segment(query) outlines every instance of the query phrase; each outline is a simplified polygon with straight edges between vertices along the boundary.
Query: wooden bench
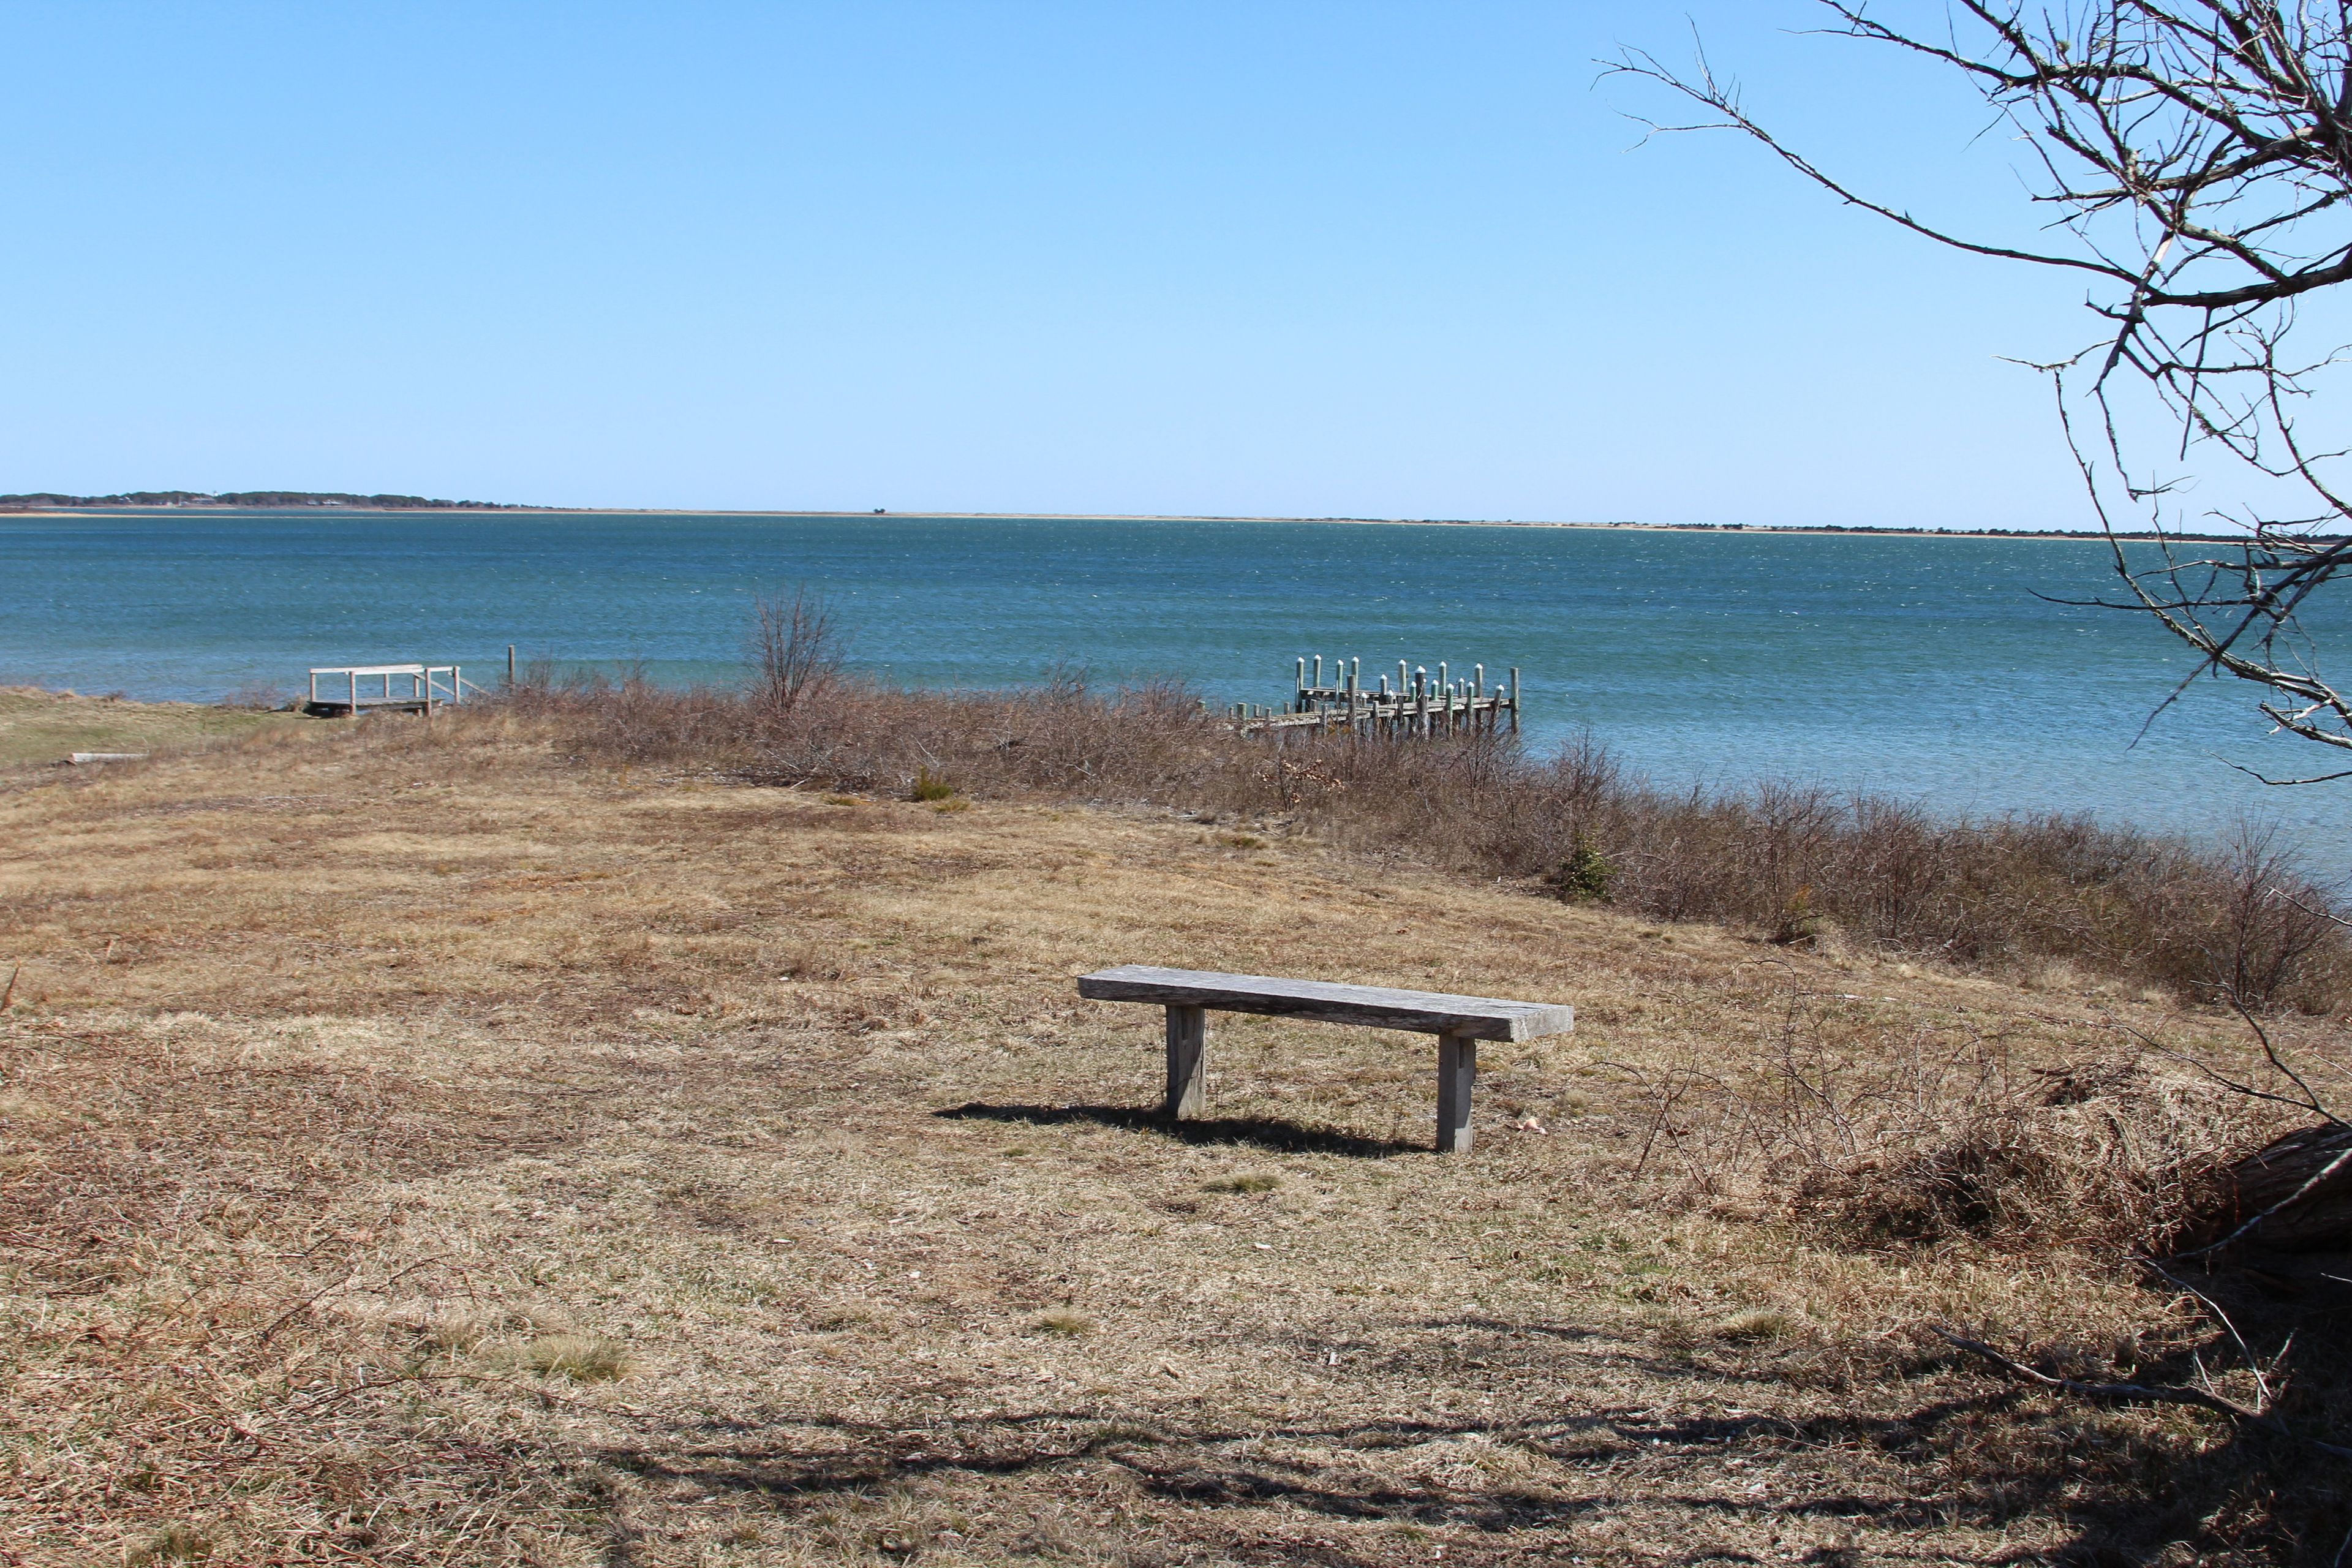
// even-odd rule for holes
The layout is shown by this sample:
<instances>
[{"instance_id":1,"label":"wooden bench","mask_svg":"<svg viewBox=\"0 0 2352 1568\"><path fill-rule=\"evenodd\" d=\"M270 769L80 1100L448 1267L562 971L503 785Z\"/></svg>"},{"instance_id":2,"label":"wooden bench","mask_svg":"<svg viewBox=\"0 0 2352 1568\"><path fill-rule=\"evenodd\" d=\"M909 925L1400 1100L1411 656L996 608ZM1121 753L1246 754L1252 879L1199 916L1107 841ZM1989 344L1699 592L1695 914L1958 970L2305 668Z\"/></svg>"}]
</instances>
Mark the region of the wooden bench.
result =
<instances>
[{"instance_id":1,"label":"wooden bench","mask_svg":"<svg viewBox=\"0 0 2352 1568\"><path fill-rule=\"evenodd\" d=\"M1166 1006L1167 1116L1180 1120L1200 1116L1205 1100L1206 1011L1216 1009L1434 1034L1438 1039L1438 1105L1435 1146L1441 1152L1467 1153L1473 1145L1470 1117L1478 1040L1519 1041L1565 1033L1573 1028L1570 1006L1251 975L1124 965L1079 977L1078 994L1088 999L1157 1004Z\"/></svg>"}]
</instances>

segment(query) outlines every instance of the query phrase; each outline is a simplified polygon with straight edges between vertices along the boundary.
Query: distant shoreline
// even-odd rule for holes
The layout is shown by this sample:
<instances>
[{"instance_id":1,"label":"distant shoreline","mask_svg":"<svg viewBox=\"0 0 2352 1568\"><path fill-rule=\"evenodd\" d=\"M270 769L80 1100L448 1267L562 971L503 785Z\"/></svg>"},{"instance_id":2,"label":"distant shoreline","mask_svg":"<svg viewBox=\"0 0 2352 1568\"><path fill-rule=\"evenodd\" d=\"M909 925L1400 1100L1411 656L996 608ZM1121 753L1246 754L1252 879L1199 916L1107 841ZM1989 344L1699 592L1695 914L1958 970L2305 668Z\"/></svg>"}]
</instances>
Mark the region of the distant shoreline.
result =
<instances>
[{"instance_id":1,"label":"distant shoreline","mask_svg":"<svg viewBox=\"0 0 2352 1568\"><path fill-rule=\"evenodd\" d=\"M289 515L402 518L457 515L489 517L611 516L735 518L915 519L936 521L1289 523L1370 526L1530 529L1781 536L1872 537L2095 542L2111 537L2096 530L1954 529L1865 525L1795 525L1322 516L995 512L904 510L867 511L790 509L593 508L517 504L451 503L387 507L312 502L271 506L218 502L149 504L126 503L16 508L0 506L0 519L164 513L277 512ZM2206 533L2168 533L2137 531L2112 535L2122 540L2153 542L2160 538L2182 543L2242 543L2242 536Z\"/></svg>"}]
</instances>

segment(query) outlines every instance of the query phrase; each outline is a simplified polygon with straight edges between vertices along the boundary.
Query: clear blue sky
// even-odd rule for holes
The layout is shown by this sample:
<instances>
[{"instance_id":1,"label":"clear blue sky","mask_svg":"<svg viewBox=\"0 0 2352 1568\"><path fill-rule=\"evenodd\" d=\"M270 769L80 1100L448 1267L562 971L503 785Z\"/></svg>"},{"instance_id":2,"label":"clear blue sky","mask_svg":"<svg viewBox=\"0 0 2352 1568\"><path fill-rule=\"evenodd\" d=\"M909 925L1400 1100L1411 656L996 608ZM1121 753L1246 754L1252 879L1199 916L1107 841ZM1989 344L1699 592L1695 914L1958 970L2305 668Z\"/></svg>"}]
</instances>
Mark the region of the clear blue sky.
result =
<instances>
[{"instance_id":1,"label":"clear blue sky","mask_svg":"<svg viewBox=\"0 0 2352 1568\"><path fill-rule=\"evenodd\" d=\"M1694 25L1749 99L1843 173L1954 222L2022 233L2013 153L1952 83L1858 45L1792 34L1818 19L1803 1L1143 4L129 5L0 3L2 188L13 231L0 263L0 490L291 487L585 505L2067 526L2086 522L2038 380L2000 357L2053 357L2088 337L2077 281L1944 253L1836 205L1727 136L1639 140L1625 113L1668 106L1592 64L1629 43L1686 58Z\"/></svg>"}]
</instances>

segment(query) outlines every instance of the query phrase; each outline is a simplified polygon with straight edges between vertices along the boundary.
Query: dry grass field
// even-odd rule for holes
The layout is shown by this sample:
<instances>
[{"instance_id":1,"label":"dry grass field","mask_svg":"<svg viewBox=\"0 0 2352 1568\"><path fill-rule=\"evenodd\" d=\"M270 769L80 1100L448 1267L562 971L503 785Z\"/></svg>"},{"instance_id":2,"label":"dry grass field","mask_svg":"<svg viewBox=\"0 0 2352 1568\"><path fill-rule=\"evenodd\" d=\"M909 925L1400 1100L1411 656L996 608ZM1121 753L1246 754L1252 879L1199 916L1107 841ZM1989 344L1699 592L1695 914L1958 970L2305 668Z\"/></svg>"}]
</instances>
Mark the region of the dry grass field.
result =
<instances>
[{"instance_id":1,"label":"dry grass field","mask_svg":"<svg viewBox=\"0 0 2352 1568\"><path fill-rule=\"evenodd\" d=\"M527 719L282 725L233 744L121 767L0 773L0 1563L1208 1563L2327 1562L2347 1529L2336 1460L2188 1409L2095 1404L2015 1386L1934 1335L1952 1324L2075 1375L2252 1386L2209 1311L2122 1257L2195 1160L2261 1140L2261 1117L2163 1051L2242 1063L2241 1030L2220 1016L2052 970L2028 985L1625 915L1373 861L1267 826L1011 800L856 798L563 761ZM1157 1012L1076 1000L1072 977L1120 961L1266 972L1574 1003L1573 1037L1486 1053L1475 1155L1430 1154L1433 1051L1423 1037L1213 1016L1213 1121L1160 1125ZM2292 1017L2283 1037L2325 1066L2336 1026ZM1966 1134L2011 1163L1933 1164Z\"/></svg>"}]
</instances>

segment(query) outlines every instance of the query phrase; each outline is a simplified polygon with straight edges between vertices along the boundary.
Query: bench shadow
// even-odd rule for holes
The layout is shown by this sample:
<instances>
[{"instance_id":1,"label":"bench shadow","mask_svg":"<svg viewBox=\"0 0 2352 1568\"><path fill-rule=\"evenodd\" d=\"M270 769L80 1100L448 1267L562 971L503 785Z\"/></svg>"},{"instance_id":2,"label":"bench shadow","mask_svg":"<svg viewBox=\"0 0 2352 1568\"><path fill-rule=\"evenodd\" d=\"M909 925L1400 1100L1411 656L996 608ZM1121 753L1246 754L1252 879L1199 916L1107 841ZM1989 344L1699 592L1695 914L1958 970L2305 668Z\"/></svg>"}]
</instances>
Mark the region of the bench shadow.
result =
<instances>
[{"instance_id":1,"label":"bench shadow","mask_svg":"<svg viewBox=\"0 0 2352 1568\"><path fill-rule=\"evenodd\" d=\"M940 1119L999 1121L1045 1126L1083 1122L1130 1131L1154 1132L1194 1145L1242 1144L1280 1152L1310 1152L1373 1159L1429 1151L1425 1144L1363 1137L1276 1118L1255 1117L1171 1120L1159 1110L1127 1106L1076 1104L1049 1106L973 1102L932 1112Z\"/></svg>"}]
</instances>

